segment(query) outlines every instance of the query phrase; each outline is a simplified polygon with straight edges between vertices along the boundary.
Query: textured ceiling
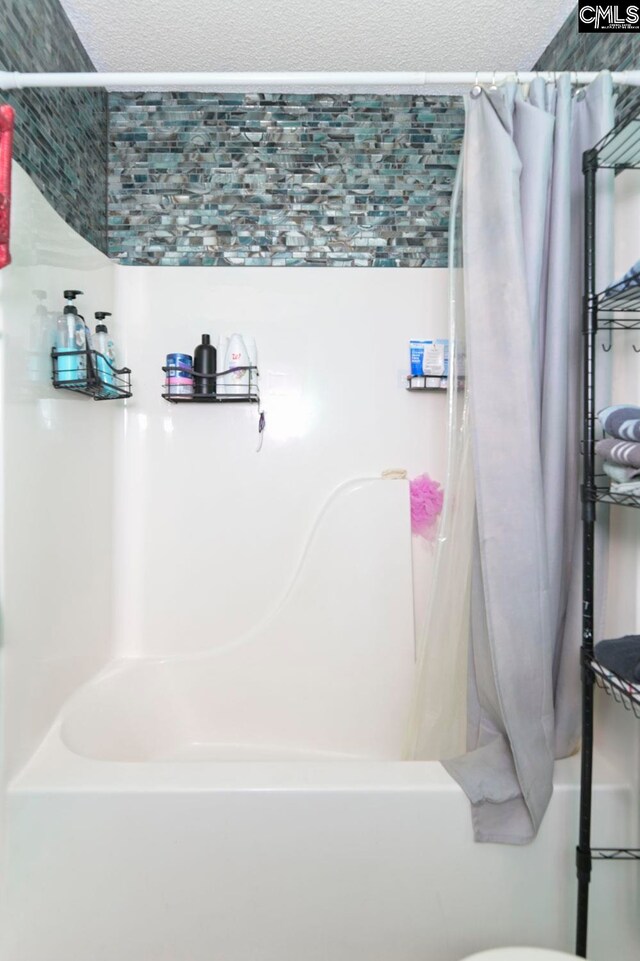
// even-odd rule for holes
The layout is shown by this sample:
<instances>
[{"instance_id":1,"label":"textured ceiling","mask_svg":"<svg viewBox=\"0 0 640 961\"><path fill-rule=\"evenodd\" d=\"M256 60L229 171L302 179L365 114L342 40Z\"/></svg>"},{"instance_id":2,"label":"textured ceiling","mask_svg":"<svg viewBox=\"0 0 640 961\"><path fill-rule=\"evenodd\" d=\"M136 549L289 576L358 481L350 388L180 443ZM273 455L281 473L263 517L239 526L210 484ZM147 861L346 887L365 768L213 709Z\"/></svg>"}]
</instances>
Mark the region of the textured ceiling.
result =
<instances>
[{"instance_id":1,"label":"textured ceiling","mask_svg":"<svg viewBox=\"0 0 640 961\"><path fill-rule=\"evenodd\" d=\"M524 5L505 0L359 0L128 0L61 0L97 70L227 70L231 71L306 70L506 70L531 68L574 7L573 0L540 0Z\"/></svg>"}]
</instances>

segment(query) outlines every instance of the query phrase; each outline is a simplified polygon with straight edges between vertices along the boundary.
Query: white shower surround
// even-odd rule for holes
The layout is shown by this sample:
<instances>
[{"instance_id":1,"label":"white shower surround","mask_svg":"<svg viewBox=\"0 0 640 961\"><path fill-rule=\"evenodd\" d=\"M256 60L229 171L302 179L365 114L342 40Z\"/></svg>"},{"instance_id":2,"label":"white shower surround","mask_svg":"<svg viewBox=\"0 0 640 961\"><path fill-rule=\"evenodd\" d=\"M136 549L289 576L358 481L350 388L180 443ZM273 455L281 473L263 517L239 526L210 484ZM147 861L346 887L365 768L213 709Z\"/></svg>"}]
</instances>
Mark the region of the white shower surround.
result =
<instances>
[{"instance_id":1,"label":"white shower surround","mask_svg":"<svg viewBox=\"0 0 640 961\"><path fill-rule=\"evenodd\" d=\"M385 468L406 468L411 477L427 469L438 480L445 476L446 395L409 395L405 389L410 337L446 334L447 302L446 271L315 269L245 271L235 268L116 267L116 316L127 319L124 345L127 361L134 371L135 390L117 436L116 497L118 507L116 585L116 635L122 655L179 655L217 649L257 627L278 604L293 580L314 525L335 491L354 478L378 477ZM252 406L170 405L161 398L162 368L167 352L191 353L202 333L229 334L236 330L256 338L266 427L262 451L258 455L257 410ZM371 506L371 541L353 556L363 557L376 543L375 533L380 507ZM414 556L421 573L433 560L432 551L418 543ZM397 506L399 524L407 518L403 508Z\"/></svg>"},{"instance_id":2,"label":"white shower surround","mask_svg":"<svg viewBox=\"0 0 640 961\"><path fill-rule=\"evenodd\" d=\"M14 213L17 284L2 273L4 490L10 510L3 509L5 811L1 961L246 961L327 961L457 961L476 950L518 942L568 949L572 942L578 759L557 764L556 791L537 842L525 848L473 845L467 799L437 762L399 763L395 743L411 658L410 563L403 482L371 481L347 486L321 514L331 492L345 480L400 466L443 476L445 398L405 395L400 380L410 334L444 332L446 271L302 270L251 272L224 269L116 268L72 234L17 168ZM109 309L112 283L121 351L134 370L134 397L126 408L53 394L47 385L47 355L33 290L44 290L51 311L63 287L84 283L90 309ZM192 347L202 331L238 328L258 337L268 422L264 451L257 455L254 409L168 407L160 398L163 353ZM596 761L598 844L619 843L622 825L634 843L637 824L637 730L632 719L602 703L608 762ZM357 624L323 642L309 616L309 632L280 631L278 619L295 609L298 627L320 577L341 579L354 559L374 577L394 578L392 597L373 598L359 638ZM598 865L594 872L592 958L631 961L636 946L636 890L624 866ZM637 618L637 517L615 516L609 619L612 633ZM344 686L327 725L313 707L319 688L331 697L331 668L360 670L380 611L404 622L390 649L387 627L372 648L373 682L354 715ZM289 665L319 683L284 711L277 677ZM328 551L345 521L352 534L334 572L327 570ZM632 389L636 368L621 357L615 389ZM255 684L236 719L234 690L250 676ZM639 228L627 205L620 218L630 249ZM336 609L361 609L366 577ZM187 491L184 487L184 458L198 450ZM68 582L83 584L70 617ZM322 514L315 539L299 565L315 517ZM277 696L262 704L263 674ZM210 528L226 552L211 554ZM364 522L376 506L381 512L373 530ZM311 645L312 661L300 656L299 644ZM428 575L427 553L413 557ZM620 268L634 257L619 251ZM274 655L261 663L267 643Z\"/></svg>"}]
</instances>

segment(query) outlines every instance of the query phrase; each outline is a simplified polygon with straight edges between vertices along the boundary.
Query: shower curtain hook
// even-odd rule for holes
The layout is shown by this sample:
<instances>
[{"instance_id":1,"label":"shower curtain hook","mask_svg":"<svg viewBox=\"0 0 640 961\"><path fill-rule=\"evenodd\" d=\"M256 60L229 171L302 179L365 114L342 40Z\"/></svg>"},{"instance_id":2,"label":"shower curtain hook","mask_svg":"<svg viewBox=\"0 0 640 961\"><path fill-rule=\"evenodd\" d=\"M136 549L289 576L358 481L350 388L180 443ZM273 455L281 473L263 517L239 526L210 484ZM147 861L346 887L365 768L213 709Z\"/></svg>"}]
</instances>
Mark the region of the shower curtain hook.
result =
<instances>
[{"instance_id":1,"label":"shower curtain hook","mask_svg":"<svg viewBox=\"0 0 640 961\"><path fill-rule=\"evenodd\" d=\"M578 72L576 69L575 74L575 85L577 89L575 95L576 100L580 101L584 100L585 96L585 87L579 84Z\"/></svg>"},{"instance_id":2,"label":"shower curtain hook","mask_svg":"<svg viewBox=\"0 0 640 961\"><path fill-rule=\"evenodd\" d=\"M481 95L482 89L479 83L479 73L476 69L475 78L475 82L472 88L471 93L472 98L476 98Z\"/></svg>"},{"instance_id":3,"label":"shower curtain hook","mask_svg":"<svg viewBox=\"0 0 640 961\"><path fill-rule=\"evenodd\" d=\"M490 88L492 90L497 90L496 77L496 73L495 69L493 70L492 81Z\"/></svg>"}]
</instances>

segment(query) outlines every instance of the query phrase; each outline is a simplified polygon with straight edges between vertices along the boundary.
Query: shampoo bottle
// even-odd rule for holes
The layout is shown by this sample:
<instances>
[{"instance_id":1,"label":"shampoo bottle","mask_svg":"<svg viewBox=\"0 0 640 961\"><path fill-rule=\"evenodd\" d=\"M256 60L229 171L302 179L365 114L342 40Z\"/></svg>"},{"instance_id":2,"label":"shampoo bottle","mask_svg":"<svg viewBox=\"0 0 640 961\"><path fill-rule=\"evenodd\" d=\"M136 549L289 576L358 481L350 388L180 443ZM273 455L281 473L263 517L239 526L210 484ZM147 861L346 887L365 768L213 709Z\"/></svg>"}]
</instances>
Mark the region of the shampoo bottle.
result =
<instances>
[{"instance_id":1,"label":"shampoo bottle","mask_svg":"<svg viewBox=\"0 0 640 961\"><path fill-rule=\"evenodd\" d=\"M201 343L194 348L194 374L199 375L194 377L194 394L203 396L216 394L216 376L208 377L203 375L216 374L217 353L215 348L210 344L210 334L203 334Z\"/></svg>"},{"instance_id":2,"label":"shampoo bottle","mask_svg":"<svg viewBox=\"0 0 640 961\"><path fill-rule=\"evenodd\" d=\"M225 368L231 372L226 377L226 391L228 395L240 396L247 395L249 391L249 371L236 368L248 367L250 362L245 342L241 335L236 333L231 335L227 348Z\"/></svg>"},{"instance_id":3,"label":"shampoo bottle","mask_svg":"<svg viewBox=\"0 0 640 961\"><path fill-rule=\"evenodd\" d=\"M57 378L59 382L66 383L78 381L85 376L86 364L81 365L80 361L85 359L77 353L83 347L77 345L76 330L80 316L77 311L77 307L71 302L83 291L75 290L64 290L64 297L68 302L64 307L62 314L58 316L56 324Z\"/></svg>"},{"instance_id":4,"label":"shampoo bottle","mask_svg":"<svg viewBox=\"0 0 640 961\"><path fill-rule=\"evenodd\" d=\"M75 314L75 342L76 350L81 352L78 356L78 379L89 383L93 382L95 373L94 368L93 358L91 354L92 344L90 332L84 317L79 314Z\"/></svg>"},{"instance_id":5,"label":"shampoo bottle","mask_svg":"<svg viewBox=\"0 0 640 961\"><path fill-rule=\"evenodd\" d=\"M64 312L58 316L56 326L56 370L57 380L62 383L68 383L76 380L78 376L78 356L72 353L75 349L75 319L72 313L65 307Z\"/></svg>"}]
</instances>

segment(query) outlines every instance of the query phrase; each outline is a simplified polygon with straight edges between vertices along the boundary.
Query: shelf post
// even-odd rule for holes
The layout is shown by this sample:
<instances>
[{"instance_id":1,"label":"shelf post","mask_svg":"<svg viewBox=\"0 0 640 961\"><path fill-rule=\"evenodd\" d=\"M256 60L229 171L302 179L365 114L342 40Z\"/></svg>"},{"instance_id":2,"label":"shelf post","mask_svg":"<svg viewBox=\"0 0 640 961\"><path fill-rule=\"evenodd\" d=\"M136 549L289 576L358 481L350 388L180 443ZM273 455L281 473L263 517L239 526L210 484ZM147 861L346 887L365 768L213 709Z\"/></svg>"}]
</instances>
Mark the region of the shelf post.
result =
<instances>
[{"instance_id":1,"label":"shelf post","mask_svg":"<svg viewBox=\"0 0 640 961\"><path fill-rule=\"evenodd\" d=\"M582 736L579 838L576 854L578 886L576 940L576 955L586 958L589 896L592 861L591 844L591 815L593 746L594 678L586 666L593 654L595 529L596 505L593 496L595 467L594 446L596 336L597 330L596 250L596 193L597 153L594 148L583 154L583 171L585 180L584 213L585 247L583 315L583 478L582 501L583 545L583 598L581 664L582 688Z\"/></svg>"}]
</instances>

